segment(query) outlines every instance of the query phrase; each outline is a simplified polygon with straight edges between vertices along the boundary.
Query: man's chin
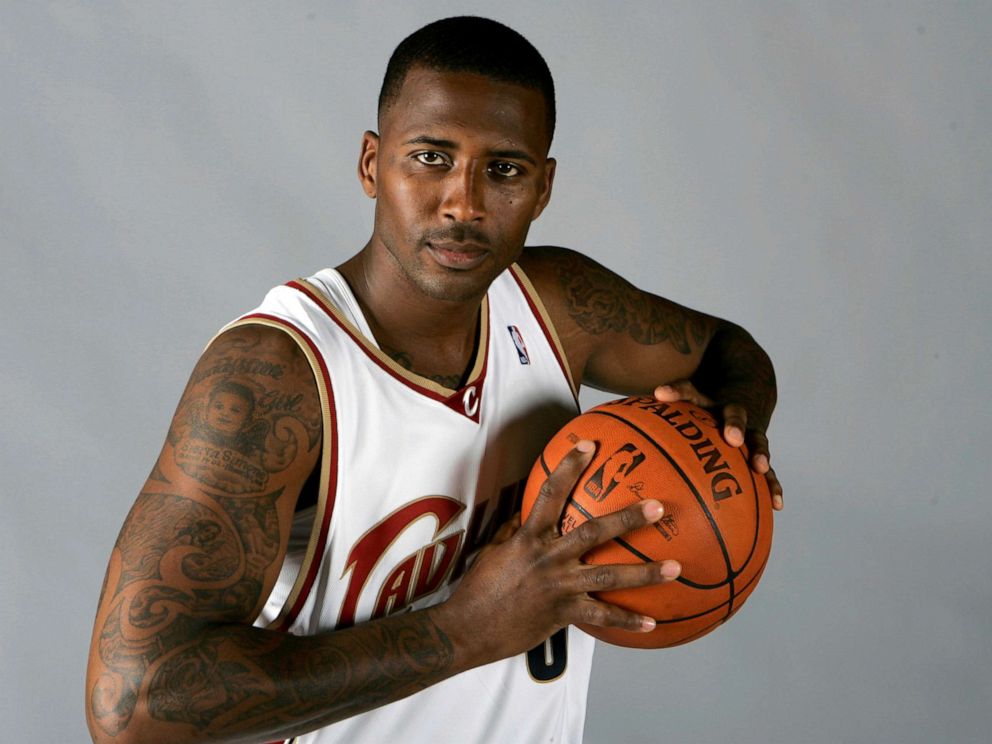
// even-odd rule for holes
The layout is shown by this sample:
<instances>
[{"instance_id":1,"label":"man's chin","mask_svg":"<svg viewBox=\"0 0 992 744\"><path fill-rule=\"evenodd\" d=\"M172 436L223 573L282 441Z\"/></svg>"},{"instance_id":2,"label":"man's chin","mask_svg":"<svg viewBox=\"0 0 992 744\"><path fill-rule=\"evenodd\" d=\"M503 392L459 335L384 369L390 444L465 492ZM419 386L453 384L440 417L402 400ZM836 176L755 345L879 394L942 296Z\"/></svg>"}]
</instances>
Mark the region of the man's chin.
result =
<instances>
[{"instance_id":1,"label":"man's chin","mask_svg":"<svg viewBox=\"0 0 992 744\"><path fill-rule=\"evenodd\" d=\"M416 278L415 282L420 290L432 299L451 302L459 302L478 301L484 296L495 277L492 271L485 271L479 267L473 270L443 269Z\"/></svg>"}]
</instances>

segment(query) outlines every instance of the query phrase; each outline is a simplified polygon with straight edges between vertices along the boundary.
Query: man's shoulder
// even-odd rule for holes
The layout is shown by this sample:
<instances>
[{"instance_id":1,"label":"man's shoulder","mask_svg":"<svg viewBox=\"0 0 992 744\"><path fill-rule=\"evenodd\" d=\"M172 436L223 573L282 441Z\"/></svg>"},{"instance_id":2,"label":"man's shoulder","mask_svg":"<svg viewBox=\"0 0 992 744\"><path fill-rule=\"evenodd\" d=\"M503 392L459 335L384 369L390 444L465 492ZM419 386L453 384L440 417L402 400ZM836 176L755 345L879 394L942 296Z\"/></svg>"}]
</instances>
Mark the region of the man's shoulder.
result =
<instances>
[{"instance_id":1,"label":"man's shoulder","mask_svg":"<svg viewBox=\"0 0 992 744\"><path fill-rule=\"evenodd\" d=\"M263 356L273 359L282 360L287 363L294 362L302 357L302 352L299 344L285 329L273 324L259 322L256 318L246 317L224 328L212 339L204 353L204 357L220 355L225 356Z\"/></svg>"},{"instance_id":2,"label":"man's shoulder","mask_svg":"<svg viewBox=\"0 0 992 744\"><path fill-rule=\"evenodd\" d=\"M596 261L578 251L566 247L545 245L525 247L517 263L546 303L561 306L550 309L554 313L558 310L566 316L571 314L569 309L574 302L597 292L613 292L627 284L622 278L614 274Z\"/></svg>"},{"instance_id":3,"label":"man's shoulder","mask_svg":"<svg viewBox=\"0 0 992 744\"><path fill-rule=\"evenodd\" d=\"M525 247L516 263L531 282L542 298L553 299L560 293L562 277L574 272L574 267L586 260L584 256L576 251L558 246L543 245Z\"/></svg>"},{"instance_id":4,"label":"man's shoulder","mask_svg":"<svg viewBox=\"0 0 992 744\"><path fill-rule=\"evenodd\" d=\"M583 257L581 253L566 247L551 245L533 245L524 247L517 262L525 271L546 269L564 261L568 261Z\"/></svg>"}]
</instances>

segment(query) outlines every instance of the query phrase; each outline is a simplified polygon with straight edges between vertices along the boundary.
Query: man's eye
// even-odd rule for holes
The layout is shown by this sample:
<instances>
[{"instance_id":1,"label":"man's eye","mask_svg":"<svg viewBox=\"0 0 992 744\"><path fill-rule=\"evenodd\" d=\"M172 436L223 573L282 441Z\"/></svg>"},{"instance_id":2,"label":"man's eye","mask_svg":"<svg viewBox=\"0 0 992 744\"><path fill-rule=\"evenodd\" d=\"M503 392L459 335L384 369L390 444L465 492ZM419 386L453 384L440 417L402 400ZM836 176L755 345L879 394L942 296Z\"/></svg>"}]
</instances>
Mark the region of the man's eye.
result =
<instances>
[{"instance_id":1,"label":"man's eye","mask_svg":"<svg viewBox=\"0 0 992 744\"><path fill-rule=\"evenodd\" d=\"M494 173L501 176L515 176L520 174L520 169L515 164L507 162L496 162L490 166L490 170Z\"/></svg>"},{"instance_id":2,"label":"man's eye","mask_svg":"<svg viewBox=\"0 0 992 744\"><path fill-rule=\"evenodd\" d=\"M444 159L442 155L436 152L430 151L415 154L414 157L417 161L427 165L439 165L443 163Z\"/></svg>"}]
</instances>

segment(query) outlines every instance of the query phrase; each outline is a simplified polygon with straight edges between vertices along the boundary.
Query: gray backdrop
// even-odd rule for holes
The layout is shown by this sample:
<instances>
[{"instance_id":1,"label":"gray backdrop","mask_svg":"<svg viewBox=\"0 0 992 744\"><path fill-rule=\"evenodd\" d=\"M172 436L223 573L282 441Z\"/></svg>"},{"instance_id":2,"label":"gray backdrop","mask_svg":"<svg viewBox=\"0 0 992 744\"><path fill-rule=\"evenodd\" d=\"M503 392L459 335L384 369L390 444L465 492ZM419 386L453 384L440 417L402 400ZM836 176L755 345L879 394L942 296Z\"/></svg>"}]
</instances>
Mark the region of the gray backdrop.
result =
<instances>
[{"instance_id":1,"label":"gray backdrop","mask_svg":"<svg viewBox=\"0 0 992 744\"><path fill-rule=\"evenodd\" d=\"M588 718L587 742L984 742L992 717L992 602L985 535L992 520L988 381L992 95L992 6L988 3L601 3L467 2L91 3L2 1L0 9L0 229L2 233L2 518L0 522L0 716L8 738L67 743L85 739L82 685L87 644L105 562L122 519L154 460L185 379L204 343L220 325L254 305L269 286L345 259L367 239L373 210L354 177L360 134L374 124L374 100L388 54L403 35L433 18L469 11L496 17L523 31L546 55L559 89L558 176L552 205L531 232L531 240L580 248L652 291L742 323L772 353L780 379L780 405L771 430L772 453L786 489L786 510L777 517L773 561L747 607L727 626L691 645L658 653L599 647Z\"/></svg>"}]
</instances>

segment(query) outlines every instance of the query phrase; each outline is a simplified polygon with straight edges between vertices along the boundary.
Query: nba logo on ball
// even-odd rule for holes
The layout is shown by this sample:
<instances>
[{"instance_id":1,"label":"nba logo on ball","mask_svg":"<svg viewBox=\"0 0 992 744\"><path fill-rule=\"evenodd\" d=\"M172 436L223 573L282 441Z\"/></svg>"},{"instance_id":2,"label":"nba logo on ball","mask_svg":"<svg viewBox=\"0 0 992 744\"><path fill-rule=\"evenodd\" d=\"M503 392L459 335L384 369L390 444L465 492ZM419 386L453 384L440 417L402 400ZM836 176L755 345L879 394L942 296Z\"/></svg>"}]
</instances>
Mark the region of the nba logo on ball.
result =
<instances>
[{"instance_id":1,"label":"nba logo on ball","mask_svg":"<svg viewBox=\"0 0 992 744\"><path fill-rule=\"evenodd\" d=\"M518 329L515 325L509 325L507 327L517 351L519 360L522 365L526 365L530 364L529 356L523 339Z\"/></svg>"},{"instance_id":2,"label":"nba logo on ball","mask_svg":"<svg viewBox=\"0 0 992 744\"><path fill-rule=\"evenodd\" d=\"M587 494L597 502L603 501L619 483L624 480L646 457L635 445L628 443L621 447L589 477L583 486Z\"/></svg>"}]
</instances>

